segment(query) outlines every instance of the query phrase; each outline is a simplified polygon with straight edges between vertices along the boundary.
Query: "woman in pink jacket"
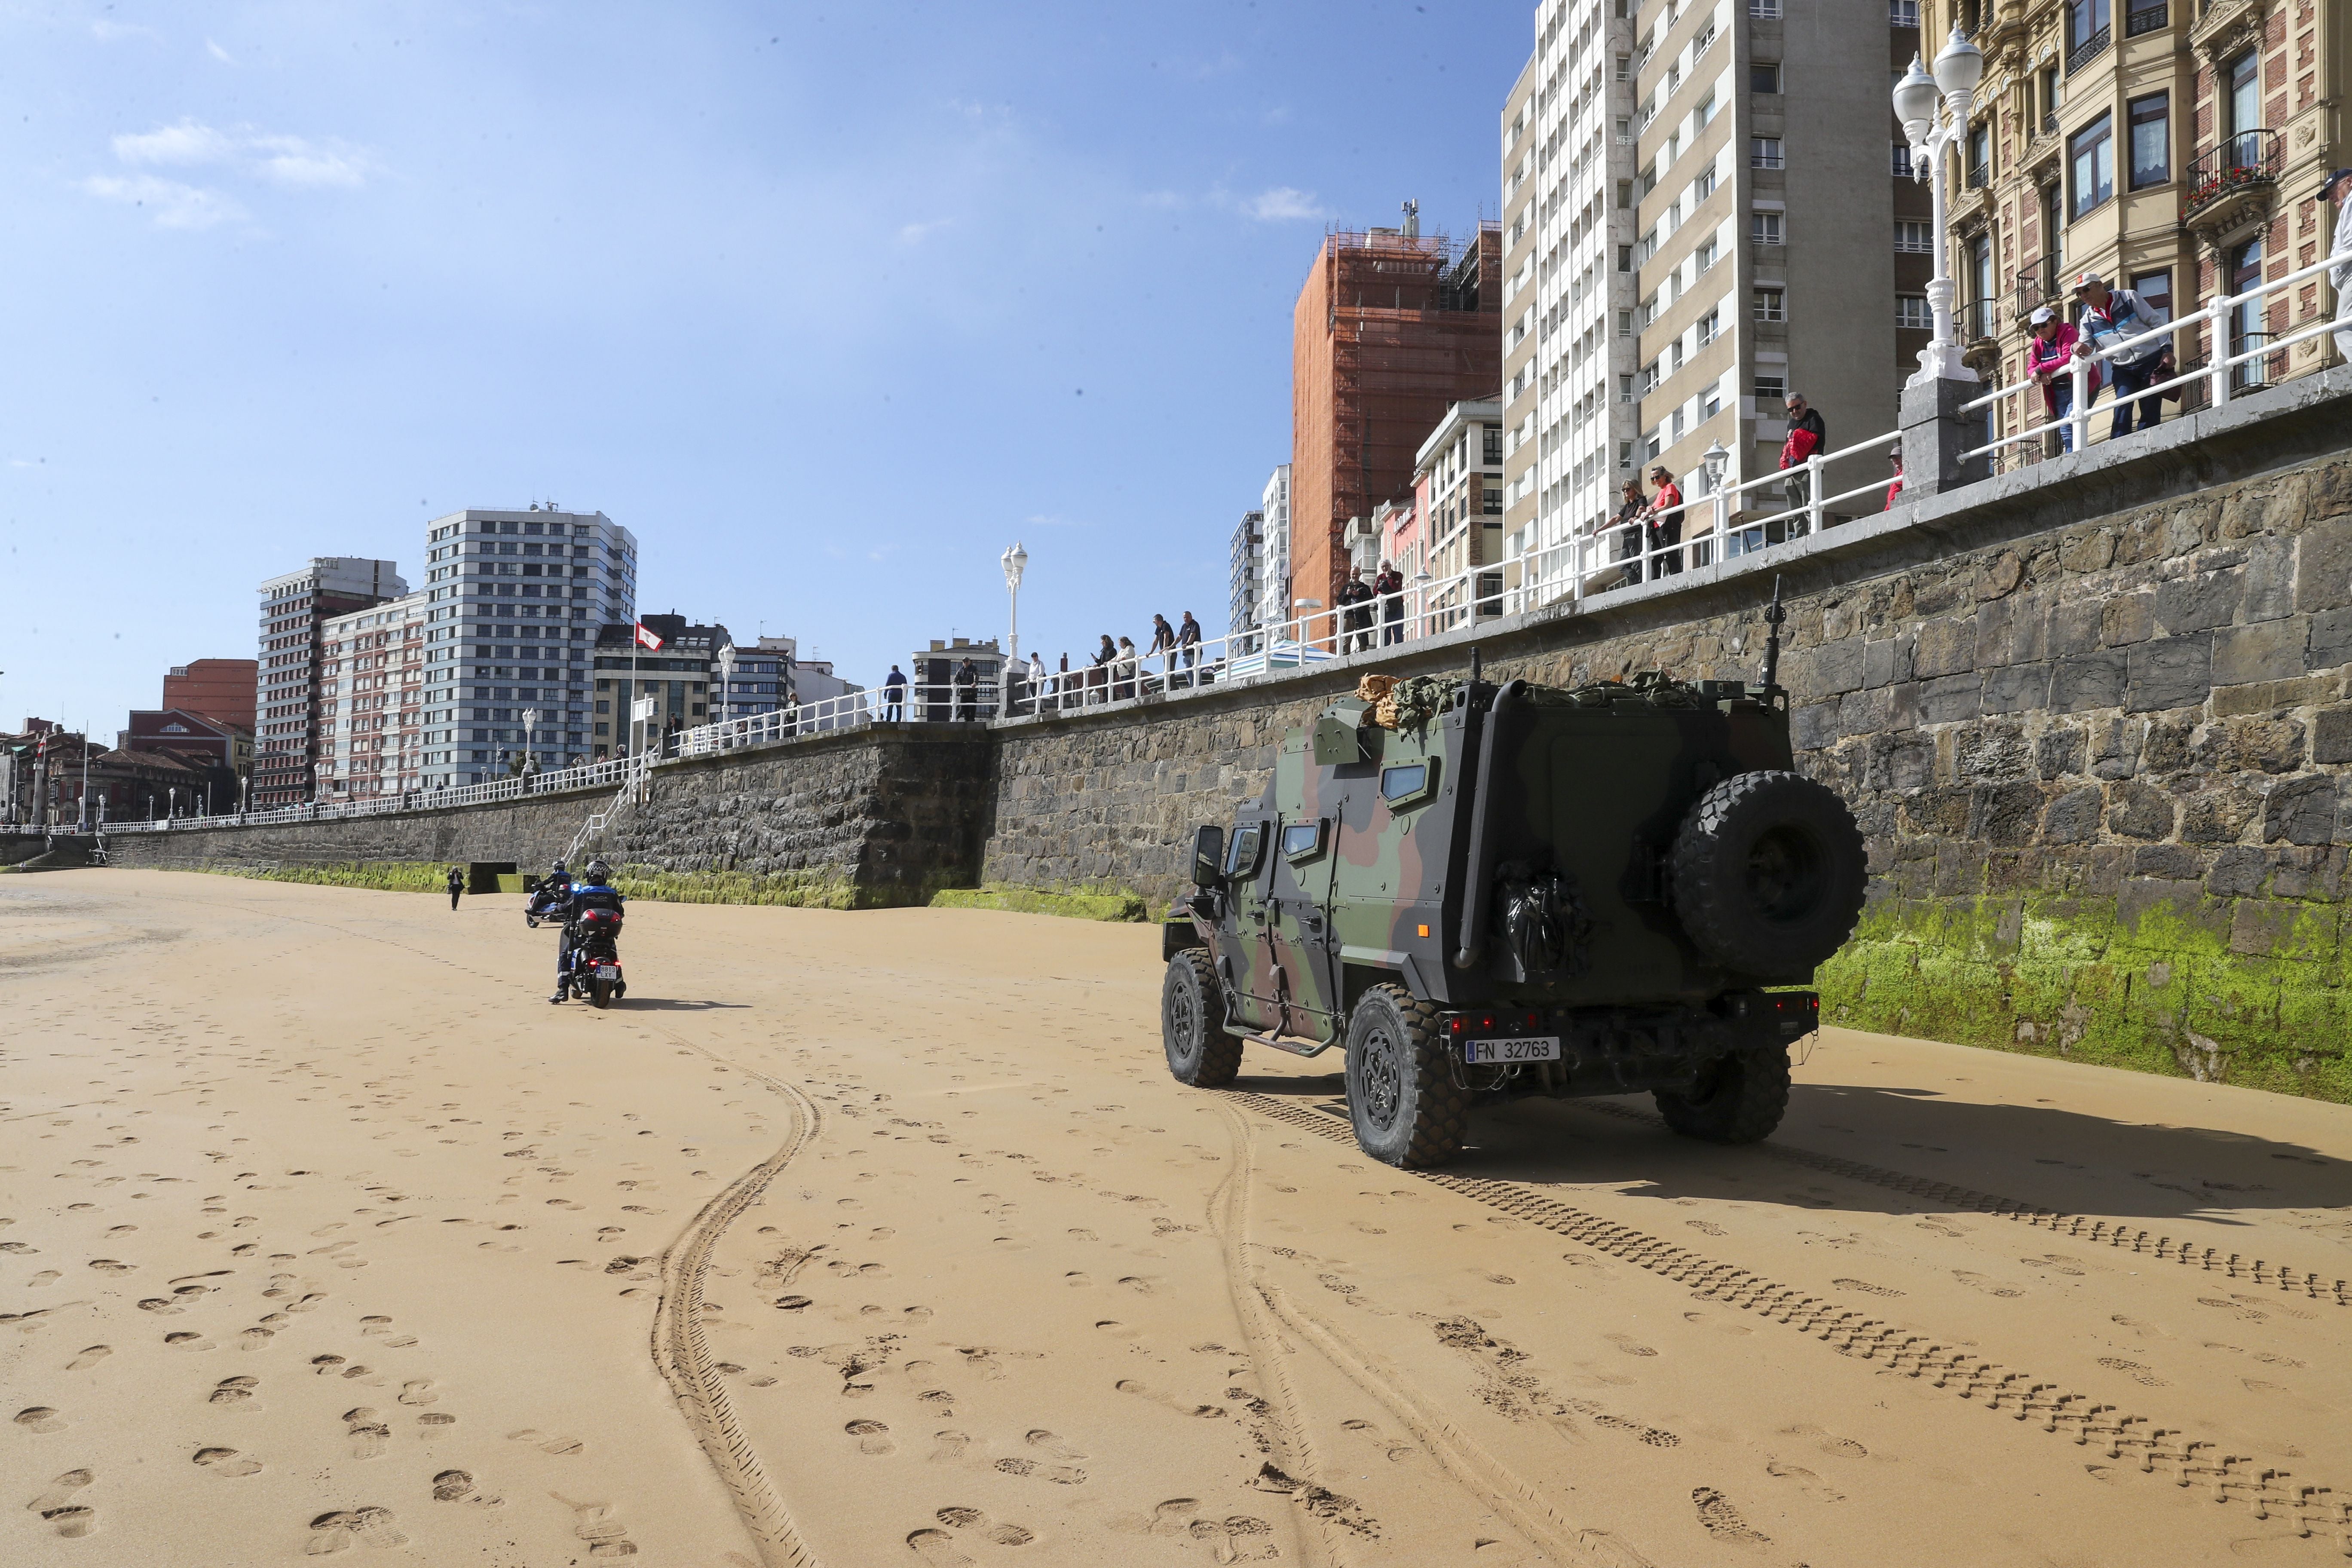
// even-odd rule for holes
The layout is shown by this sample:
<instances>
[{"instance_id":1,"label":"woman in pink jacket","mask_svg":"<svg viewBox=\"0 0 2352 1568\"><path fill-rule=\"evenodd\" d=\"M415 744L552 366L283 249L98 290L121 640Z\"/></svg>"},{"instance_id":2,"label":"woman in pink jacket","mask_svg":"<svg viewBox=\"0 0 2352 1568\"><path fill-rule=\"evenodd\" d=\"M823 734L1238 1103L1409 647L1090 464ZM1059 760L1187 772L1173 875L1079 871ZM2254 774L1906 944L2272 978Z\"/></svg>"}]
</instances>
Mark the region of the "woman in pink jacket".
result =
<instances>
[{"instance_id":1,"label":"woman in pink jacket","mask_svg":"<svg viewBox=\"0 0 2352 1568\"><path fill-rule=\"evenodd\" d=\"M2033 332L2027 347L2027 371L2042 385L2050 419L2065 419L2073 410L2073 384L2070 368L2079 331L2046 306L2037 309L2030 318ZM2101 384L2099 367L2095 361L2088 368L2084 399L2086 405L2095 399ZM2060 426L2061 451L2073 451L2074 427L2071 423Z\"/></svg>"}]
</instances>

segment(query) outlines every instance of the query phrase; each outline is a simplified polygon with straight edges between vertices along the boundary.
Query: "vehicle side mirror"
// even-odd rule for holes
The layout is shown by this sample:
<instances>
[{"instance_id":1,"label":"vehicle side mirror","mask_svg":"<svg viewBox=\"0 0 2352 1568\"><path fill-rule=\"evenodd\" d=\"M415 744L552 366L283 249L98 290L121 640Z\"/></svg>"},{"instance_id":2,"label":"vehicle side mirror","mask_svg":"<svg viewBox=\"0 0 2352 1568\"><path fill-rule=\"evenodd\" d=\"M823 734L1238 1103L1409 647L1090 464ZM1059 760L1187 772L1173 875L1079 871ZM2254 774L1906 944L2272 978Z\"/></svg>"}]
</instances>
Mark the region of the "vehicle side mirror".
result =
<instances>
[{"instance_id":1,"label":"vehicle side mirror","mask_svg":"<svg viewBox=\"0 0 2352 1568\"><path fill-rule=\"evenodd\" d=\"M1197 886L1204 889L1221 886L1224 879L1223 869L1223 837L1221 827L1212 825L1200 827L1196 833L1193 853L1192 879Z\"/></svg>"}]
</instances>

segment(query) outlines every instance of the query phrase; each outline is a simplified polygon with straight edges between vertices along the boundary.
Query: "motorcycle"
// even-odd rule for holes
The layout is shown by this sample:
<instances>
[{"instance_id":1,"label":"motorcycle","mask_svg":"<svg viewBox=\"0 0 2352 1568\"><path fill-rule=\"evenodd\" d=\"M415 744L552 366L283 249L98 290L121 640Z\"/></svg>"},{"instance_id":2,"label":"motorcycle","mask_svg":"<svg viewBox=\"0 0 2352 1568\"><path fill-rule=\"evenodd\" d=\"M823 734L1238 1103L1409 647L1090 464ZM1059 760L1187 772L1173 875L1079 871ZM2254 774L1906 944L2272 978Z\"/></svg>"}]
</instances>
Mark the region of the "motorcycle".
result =
<instances>
[{"instance_id":1,"label":"motorcycle","mask_svg":"<svg viewBox=\"0 0 2352 1568\"><path fill-rule=\"evenodd\" d=\"M574 933L571 955L572 984L597 1008L605 1008L612 1000L625 994L626 986L617 952L617 940L623 922L620 911L613 910L592 909L581 912Z\"/></svg>"},{"instance_id":2,"label":"motorcycle","mask_svg":"<svg viewBox=\"0 0 2352 1568\"><path fill-rule=\"evenodd\" d=\"M549 879L532 879L526 885L527 901L525 913L527 927L536 930L542 921L561 921L570 900L569 885Z\"/></svg>"}]
</instances>

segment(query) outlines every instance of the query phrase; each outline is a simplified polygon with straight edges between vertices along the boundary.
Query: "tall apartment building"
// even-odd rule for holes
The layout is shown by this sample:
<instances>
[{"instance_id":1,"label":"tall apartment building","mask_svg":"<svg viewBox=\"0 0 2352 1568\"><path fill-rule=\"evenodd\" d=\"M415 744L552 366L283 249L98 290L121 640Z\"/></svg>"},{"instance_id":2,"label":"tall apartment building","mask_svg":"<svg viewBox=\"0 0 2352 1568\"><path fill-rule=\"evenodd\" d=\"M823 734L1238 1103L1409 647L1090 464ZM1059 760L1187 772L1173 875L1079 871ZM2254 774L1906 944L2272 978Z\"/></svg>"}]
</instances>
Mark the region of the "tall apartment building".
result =
<instances>
[{"instance_id":1,"label":"tall apartment building","mask_svg":"<svg viewBox=\"0 0 2352 1568\"><path fill-rule=\"evenodd\" d=\"M423 779L426 787L478 783L498 776L507 753L525 750L525 709L542 716L531 728L530 750L543 769L604 750L592 736L587 669L599 626L634 621L637 549L633 533L600 513L581 514L534 505L522 510L468 509L428 522Z\"/></svg>"},{"instance_id":2,"label":"tall apartment building","mask_svg":"<svg viewBox=\"0 0 2352 1568\"><path fill-rule=\"evenodd\" d=\"M1910 0L1886 0L1886 37L1826 0L1546 0L1536 15L1537 49L1505 106L1506 541L1552 596L1568 591L1569 542L1613 511L1622 484L1664 464L1691 499L1708 491L1702 454L1720 441L1734 481L1772 471L1785 431L1783 395L1801 390L1825 416L1833 447L1896 425L1900 388L1928 337L1902 285L1915 276L1924 302L1927 199L1896 168L1890 83L1918 44Z\"/></svg>"},{"instance_id":3,"label":"tall apartment building","mask_svg":"<svg viewBox=\"0 0 2352 1568\"><path fill-rule=\"evenodd\" d=\"M1259 598L1255 623L1263 626L1276 626L1293 616L1291 587L1291 464L1275 467L1262 492L1260 511L1262 519L1261 566L1258 575Z\"/></svg>"},{"instance_id":4,"label":"tall apartment building","mask_svg":"<svg viewBox=\"0 0 2352 1568\"><path fill-rule=\"evenodd\" d=\"M1465 243L1420 233L1412 203L1402 228L1328 233L1295 306L1291 512L1288 560L1291 595L1334 605L1348 566L1344 534L1350 519L1368 519L1381 502L1411 491L1415 451L1453 403L1493 397L1500 382L1500 226L1484 222Z\"/></svg>"},{"instance_id":5,"label":"tall apartment building","mask_svg":"<svg viewBox=\"0 0 2352 1568\"><path fill-rule=\"evenodd\" d=\"M330 802L404 793L423 788L425 678L430 600L421 592L328 619L321 631L320 679L320 738L316 797Z\"/></svg>"},{"instance_id":6,"label":"tall apartment building","mask_svg":"<svg viewBox=\"0 0 2352 1568\"><path fill-rule=\"evenodd\" d=\"M2352 26L2343 7L2285 0L2034 0L1994 9L1930 3L1923 47L1931 59L1956 25L1965 26L1988 60L1969 132L1937 176L1948 180L1963 340L1979 373L2020 382L2031 312L2045 303L2072 315L2067 278L2090 269L2180 316L2325 256L2332 236L2314 193L2326 172L2352 159L2341 103L2352 79ZM2229 329L2231 353L2252 352L2328 312L2316 279L2263 308L2240 308ZM2324 335L2240 368L2233 379L2242 391L2324 368L2334 360ZM2043 422L2040 398L2019 396L2000 411L2010 430ZM2189 331L2175 341L2182 369L2210 355L2210 335Z\"/></svg>"},{"instance_id":7,"label":"tall apartment building","mask_svg":"<svg viewBox=\"0 0 2352 1568\"><path fill-rule=\"evenodd\" d=\"M1262 595L1261 578L1265 552L1264 511L1255 510L1244 512L1230 539L1228 632L1237 637L1254 628Z\"/></svg>"},{"instance_id":8,"label":"tall apartment building","mask_svg":"<svg viewBox=\"0 0 2352 1568\"><path fill-rule=\"evenodd\" d=\"M313 798L320 741L320 643L327 620L376 605L408 592L394 562L358 558L313 558L305 568L268 580L261 586L256 757L250 804L258 808L299 804Z\"/></svg>"}]
</instances>

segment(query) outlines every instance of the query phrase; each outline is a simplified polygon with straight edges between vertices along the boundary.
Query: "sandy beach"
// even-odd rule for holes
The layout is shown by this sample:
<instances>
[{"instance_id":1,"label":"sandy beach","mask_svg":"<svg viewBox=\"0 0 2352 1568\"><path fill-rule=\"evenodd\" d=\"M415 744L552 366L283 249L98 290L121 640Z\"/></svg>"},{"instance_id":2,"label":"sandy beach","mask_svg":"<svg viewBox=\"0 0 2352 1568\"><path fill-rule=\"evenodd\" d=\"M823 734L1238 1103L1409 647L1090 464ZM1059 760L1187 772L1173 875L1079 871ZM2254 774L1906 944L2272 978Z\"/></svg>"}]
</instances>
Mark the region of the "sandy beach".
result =
<instances>
[{"instance_id":1,"label":"sandy beach","mask_svg":"<svg viewBox=\"0 0 2352 1568\"><path fill-rule=\"evenodd\" d=\"M235 1566L341 1554L362 1563L749 1565L1443 1564L2187 1564L2341 1562L2352 1550L2352 1108L1831 1029L1805 1053L1790 1118L1769 1145L1725 1151L1669 1137L1642 1100L1519 1103L1480 1113L1464 1160L1427 1176L1369 1162L1349 1138L1336 1060L1252 1053L1234 1090L1185 1089L1160 1058L1157 930L963 910L855 913L638 904L624 943L632 992L611 1011L548 1005L554 933L524 929L519 897L442 898L102 869L0 878L0 1563Z\"/></svg>"}]
</instances>

